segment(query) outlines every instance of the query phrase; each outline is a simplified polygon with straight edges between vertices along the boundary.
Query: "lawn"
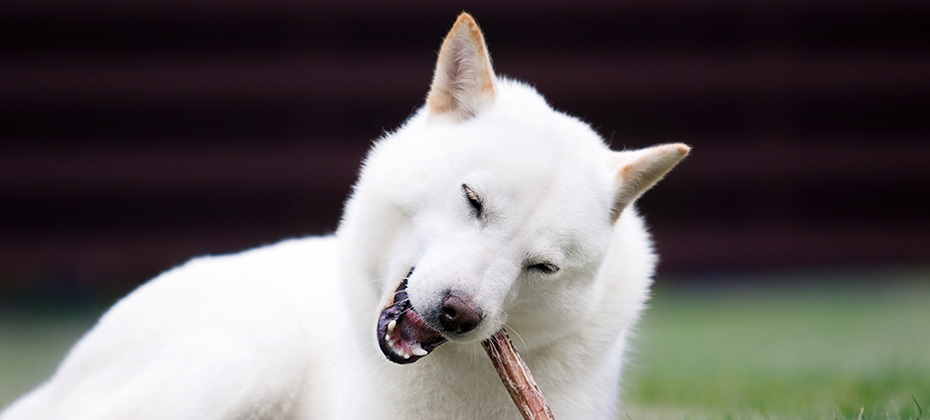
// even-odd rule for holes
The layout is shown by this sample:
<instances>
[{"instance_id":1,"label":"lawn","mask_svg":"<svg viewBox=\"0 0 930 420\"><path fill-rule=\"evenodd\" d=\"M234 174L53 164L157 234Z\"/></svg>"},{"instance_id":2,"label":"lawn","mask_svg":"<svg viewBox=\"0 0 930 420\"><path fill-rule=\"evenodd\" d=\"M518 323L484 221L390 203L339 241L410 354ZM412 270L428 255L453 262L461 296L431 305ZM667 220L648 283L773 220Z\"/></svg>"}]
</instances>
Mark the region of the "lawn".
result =
<instances>
[{"instance_id":1,"label":"lawn","mask_svg":"<svg viewBox=\"0 0 930 420\"><path fill-rule=\"evenodd\" d=\"M889 419L930 419L930 278L923 273L886 273L844 276L819 273L792 276L786 283L784 278L764 277L748 278L748 285L729 280L726 285L707 288L663 287L659 282L653 302L641 326L631 367L625 382L627 408L623 416L636 420L658 418L858 419Z\"/></svg>"},{"instance_id":2,"label":"lawn","mask_svg":"<svg viewBox=\"0 0 930 420\"><path fill-rule=\"evenodd\" d=\"M620 419L859 419L888 419L930 419L930 272L859 272L853 275L831 273L783 274L768 276L713 278L713 286L695 286L695 280L669 285L659 278L652 305L640 327L625 381L625 403ZM72 342L94 323L98 309L50 313L0 311L0 408L49 376Z\"/></svg>"},{"instance_id":3,"label":"lawn","mask_svg":"<svg viewBox=\"0 0 930 420\"><path fill-rule=\"evenodd\" d=\"M78 338L95 323L102 309L74 308L63 310L37 311L31 308L14 310L0 306L0 374L0 407L5 407L19 396L51 376L58 363Z\"/></svg>"}]
</instances>

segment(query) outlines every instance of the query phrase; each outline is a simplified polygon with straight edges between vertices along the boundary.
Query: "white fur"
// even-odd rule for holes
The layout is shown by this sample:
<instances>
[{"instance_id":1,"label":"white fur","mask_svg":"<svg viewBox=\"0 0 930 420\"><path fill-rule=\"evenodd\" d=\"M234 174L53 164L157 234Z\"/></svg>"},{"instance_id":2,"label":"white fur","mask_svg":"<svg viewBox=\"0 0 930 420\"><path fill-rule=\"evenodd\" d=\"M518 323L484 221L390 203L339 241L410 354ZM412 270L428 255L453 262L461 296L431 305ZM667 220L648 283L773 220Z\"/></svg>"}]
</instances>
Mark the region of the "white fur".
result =
<instances>
[{"instance_id":1,"label":"white fur","mask_svg":"<svg viewBox=\"0 0 930 420\"><path fill-rule=\"evenodd\" d=\"M623 182L615 166L616 156L586 124L551 109L533 89L517 82L494 78L494 98L467 120L431 118L426 106L401 128L379 141L369 154L335 237L295 239L234 255L200 258L162 274L115 305L71 351L50 380L0 414L0 420L51 419L515 419L520 417L479 343L505 325L558 419L616 419L621 370L628 336L645 305L656 259L640 217L628 206L614 223L610 216ZM379 314L411 267L417 268L409 280L408 293L415 309L435 305L447 289L463 290L473 297L486 316L475 330L446 343L412 365L394 365L380 353L375 334ZM465 183L483 198L485 218L476 219L461 191ZM551 275L526 268L531 261L555 263L561 270Z\"/></svg>"}]
</instances>

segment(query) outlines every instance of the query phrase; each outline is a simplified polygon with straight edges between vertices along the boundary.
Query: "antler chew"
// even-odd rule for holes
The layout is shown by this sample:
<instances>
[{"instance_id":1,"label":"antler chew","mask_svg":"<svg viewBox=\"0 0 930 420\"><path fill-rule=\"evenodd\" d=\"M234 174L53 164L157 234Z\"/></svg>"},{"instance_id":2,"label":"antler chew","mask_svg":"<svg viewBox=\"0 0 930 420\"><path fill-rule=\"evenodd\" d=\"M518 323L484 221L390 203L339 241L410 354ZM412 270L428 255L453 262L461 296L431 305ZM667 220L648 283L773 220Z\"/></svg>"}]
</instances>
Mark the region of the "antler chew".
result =
<instances>
[{"instance_id":1,"label":"antler chew","mask_svg":"<svg viewBox=\"0 0 930 420\"><path fill-rule=\"evenodd\" d=\"M492 361L503 383L525 420L553 420L552 413L541 392L537 386L528 368L513 345L506 331L502 329L482 343Z\"/></svg>"}]
</instances>

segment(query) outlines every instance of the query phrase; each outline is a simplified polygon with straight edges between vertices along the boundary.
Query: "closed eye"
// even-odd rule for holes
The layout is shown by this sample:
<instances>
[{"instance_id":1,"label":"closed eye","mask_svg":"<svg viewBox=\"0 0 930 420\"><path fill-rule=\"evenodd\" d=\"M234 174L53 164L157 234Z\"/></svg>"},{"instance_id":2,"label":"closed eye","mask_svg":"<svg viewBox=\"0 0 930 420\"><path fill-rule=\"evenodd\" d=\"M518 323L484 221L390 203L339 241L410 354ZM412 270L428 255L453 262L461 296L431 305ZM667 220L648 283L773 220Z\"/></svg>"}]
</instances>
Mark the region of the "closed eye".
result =
<instances>
[{"instance_id":1,"label":"closed eye","mask_svg":"<svg viewBox=\"0 0 930 420\"><path fill-rule=\"evenodd\" d=\"M465 184L462 184L462 188L466 199L472 208L474 212L476 218L481 218L483 211L483 204L481 198L469 187Z\"/></svg>"},{"instance_id":2,"label":"closed eye","mask_svg":"<svg viewBox=\"0 0 930 420\"><path fill-rule=\"evenodd\" d=\"M540 263L534 263L527 266L527 270L531 271L535 271L544 274L553 274L559 271L561 269L556 265L549 262L544 262Z\"/></svg>"}]
</instances>

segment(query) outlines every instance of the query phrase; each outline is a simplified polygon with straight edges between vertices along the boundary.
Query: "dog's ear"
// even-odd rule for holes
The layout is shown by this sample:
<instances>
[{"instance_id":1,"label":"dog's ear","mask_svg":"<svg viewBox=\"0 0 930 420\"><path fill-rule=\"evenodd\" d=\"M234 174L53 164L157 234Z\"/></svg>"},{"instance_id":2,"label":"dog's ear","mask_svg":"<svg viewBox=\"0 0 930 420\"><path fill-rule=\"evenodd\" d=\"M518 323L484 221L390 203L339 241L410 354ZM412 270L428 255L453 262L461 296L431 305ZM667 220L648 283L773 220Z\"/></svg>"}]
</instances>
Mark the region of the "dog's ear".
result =
<instances>
[{"instance_id":1,"label":"dog's ear","mask_svg":"<svg viewBox=\"0 0 930 420\"><path fill-rule=\"evenodd\" d=\"M464 121L476 115L480 109L491 104L494 99L494 89L495 77L482 33L474 19L468 13L462 13L445 39L440 50L430 91L427 97L428 110L433 115L441 115L450 117L457 121Z\"/></svg>"},{"instance_id":2,"label":"dog's ear","mask_svg":"<svg viewBox=\"0 0 930 420\"><path fill-rule=\"evenodd\" d=\"M690 147L681 143L660 145L633 151L612 152L610 158L611 169L615 174L615 180L617 187L611 214L611 222L614 223L619 217L622 210L633 202L643 193L654 185L680 161L690 152Z\"/></svg>"}]
</instances>

